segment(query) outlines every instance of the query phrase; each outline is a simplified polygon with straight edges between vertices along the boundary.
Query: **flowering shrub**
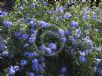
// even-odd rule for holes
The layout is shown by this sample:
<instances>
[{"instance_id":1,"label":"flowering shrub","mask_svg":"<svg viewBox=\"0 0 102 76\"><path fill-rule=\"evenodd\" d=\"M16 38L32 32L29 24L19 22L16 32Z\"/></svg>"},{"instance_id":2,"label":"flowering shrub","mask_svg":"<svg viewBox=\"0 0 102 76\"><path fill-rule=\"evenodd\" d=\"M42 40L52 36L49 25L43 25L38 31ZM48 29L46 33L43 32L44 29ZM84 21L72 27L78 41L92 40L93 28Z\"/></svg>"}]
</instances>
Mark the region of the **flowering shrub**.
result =
<instances>
[{"instance_id":1,"label":"flowering shrub","mask_svg":"<svg viewBox=\"0 0 102 76\"><path fill-rule=\"evenodd\" d=\"M102 74L101 62L102 63L100 56L101 58L101 50L102 50L100 41L98 41L101 37L100 33L101 33L100 27L101 23L101 19L100 14L101 9L97 8L96 7L92 9L88 7L85 5L81 8L82 2L80 6L76 4L68 8L67 7L68 3L67 2L63 5L57 2L56 3L56 7L54 7L43 1L42 2L38 1L30 1L23 0L22 2L16 5L15 5L14 9L16 10L13 11L8 13L4 11L0 11L0 17L2 20L0 24L0 65L0 72L1 76L5 76L6 74L12 76L60 76L58 75L65 76L92 76L97 75L101 76Z\"/></svg>"}]
</instances>

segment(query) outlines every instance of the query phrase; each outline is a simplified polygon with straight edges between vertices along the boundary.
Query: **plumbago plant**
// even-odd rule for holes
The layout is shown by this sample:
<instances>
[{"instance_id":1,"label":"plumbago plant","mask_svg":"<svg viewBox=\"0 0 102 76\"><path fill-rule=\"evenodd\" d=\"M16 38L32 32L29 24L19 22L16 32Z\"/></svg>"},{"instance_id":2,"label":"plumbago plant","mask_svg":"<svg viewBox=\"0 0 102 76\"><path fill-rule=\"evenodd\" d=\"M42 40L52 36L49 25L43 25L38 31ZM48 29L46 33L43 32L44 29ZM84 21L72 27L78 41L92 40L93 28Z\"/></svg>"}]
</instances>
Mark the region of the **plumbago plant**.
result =
<instances>
[{"instance_id":1,"label":"plumbago plant","mask_svg":"<svg viewBox=\"0 0 102 76\"><path fill-rule=\"evenodd\" d=\"M1 76L9 75L10 76L101 76L102 74L101 49L102 51L101 44L101 40L100 42L101 36L101 32L100 28L102 23L101 22L101 15L100 10L101 12L100 6L99 8L93 7L92 9L88 7L85 3L83 7L82 8L83 3L79 3L81 4L79 5L76 4L68 8L67 7L68 3L61 5L60 3L56 2L56 7L54 7L46 2L42 1L43 2L37 1L28 1L24 0L20 3L17 3L14 8L14 11L8 13L4 11L0 11L0 16L1 20L0 27L0 72Z\"/></svg>"}]
</instances>

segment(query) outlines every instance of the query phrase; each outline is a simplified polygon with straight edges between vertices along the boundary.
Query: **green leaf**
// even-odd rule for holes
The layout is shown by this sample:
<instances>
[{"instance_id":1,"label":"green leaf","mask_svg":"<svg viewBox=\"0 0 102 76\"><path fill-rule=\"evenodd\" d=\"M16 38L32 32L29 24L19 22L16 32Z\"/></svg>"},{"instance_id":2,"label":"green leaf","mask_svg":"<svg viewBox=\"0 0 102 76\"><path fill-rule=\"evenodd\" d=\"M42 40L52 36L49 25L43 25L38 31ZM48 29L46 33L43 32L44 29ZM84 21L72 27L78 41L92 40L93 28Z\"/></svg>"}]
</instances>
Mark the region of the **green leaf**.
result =
<instances>
[{"instance_id":1,"label":"green leaf","mask_svg":"<svg viewBox=\"0 0 102 76\"><path fill-rule=\"evenodd\" d=\"M15 1L19 3L20 1L21 0L17 0Z\"/></svg>"},{"instance_id":2,"label":"green leaf","mask_svg":"<svg viewBox=\"0 0 102 76\"><path fill-rule=\"evenodd\" d=\"M46 2L48 2L48 0L43 0Z\"/></svg>"}]
</instances>

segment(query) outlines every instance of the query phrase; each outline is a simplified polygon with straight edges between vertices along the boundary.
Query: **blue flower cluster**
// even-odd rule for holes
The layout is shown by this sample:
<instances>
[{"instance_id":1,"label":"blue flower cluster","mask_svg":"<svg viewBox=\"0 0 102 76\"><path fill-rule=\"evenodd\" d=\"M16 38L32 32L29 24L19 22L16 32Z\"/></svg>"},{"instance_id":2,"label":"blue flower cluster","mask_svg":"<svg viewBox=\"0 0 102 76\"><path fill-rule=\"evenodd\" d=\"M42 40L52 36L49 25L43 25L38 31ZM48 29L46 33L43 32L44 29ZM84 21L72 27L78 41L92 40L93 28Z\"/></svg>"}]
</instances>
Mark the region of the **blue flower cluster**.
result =
<instances>
[{"instance_id":1,"label":"blue flower cluster","mask_svg":"<svg viewBox=\"0 0 102 76\"><path fill-rule=\"evenodd\" d=\"M85 21L90 20L89 18L89 14L91 10L89 7L88 9L88 7L81 11L81 13L80 13L83 20L79 20L78 21L78 17L75 17L75 13L69 12L66 11L65 7L61 6L59 6L54 9L48 10L48 8L44 8L48 5L47 2L45 2L39 1L42 3L31 2L24 0L22 0L22 5L21 3L18 7L18 9L15 13L14 18L18 17L18 15L20 15L20 19L18 18L19 20L14 19L14 23L13 20L6 20L6 18L3 22L3 29L9 29L5 31L9 32L8 33L7 36L7 43L11 45L9 45L6 46L4 40L3 40L0 35L0 57L4 57L8 59L8 64L6 67L7 71L10 76L15 75L20 72L20 71L25 73L28 76L46 76L46 74L50 75L49 70L51 69L45 69L48 68L53 68L48 66L46 66L50 64L50 62L48 64L47 60L51 61L51 62L55 62L58 66L58 69L54 68L53 70L57 70L59 71L58 75L65 76L69 70L68 70L70 66L68 63L70 63L71 59L67 60L67 55L68 57L73 59L72 62L71 67L73 70L73 67L78 65L79 67L81 64L82 63L83 64L88 62L88 58L94 50L100 50L99 48L95 49L94 43L90 33L90 31L92 31L91 27L87 22L85 24ZM102 75L102 68L100 68L100 63L101 65L102 61L101 59L96 59L97 65L95 66L95 70L98 74ZM93 15L91 20L95 20L97 19L96 12L93 12ZM6 14L8 13L1 11L0 11L0 17L8 15ZM60 58L59 59L59 55L62 55L64 51L65 54ZM55 56L56 56L55 59L59 60L58 61L58 62L53 59L54 57ZM82 0L83 3L87 2L85 1L87 0ZM98 32L99 30L97 29L93 29ZM52 57L53 61L50 60L50 57ZM10 16L7 16L7 19L9 19ZM73 0L72 3L75 3L75 1ZM82 23L80 23L80 21L84 22ZM60 65L58 65L58 63L62 64ZM72 67L72 66L74 62L74 66ZM52 72L51 76L54 74ZM7 46L8 46L8 50L7 51ZM44 5L44 7L41 6ZM86 26L81 26L84 25ZM49 11L49 15L48 13ZM43 12L43 16L42 14Z\"/></svg>"}]
</instances>

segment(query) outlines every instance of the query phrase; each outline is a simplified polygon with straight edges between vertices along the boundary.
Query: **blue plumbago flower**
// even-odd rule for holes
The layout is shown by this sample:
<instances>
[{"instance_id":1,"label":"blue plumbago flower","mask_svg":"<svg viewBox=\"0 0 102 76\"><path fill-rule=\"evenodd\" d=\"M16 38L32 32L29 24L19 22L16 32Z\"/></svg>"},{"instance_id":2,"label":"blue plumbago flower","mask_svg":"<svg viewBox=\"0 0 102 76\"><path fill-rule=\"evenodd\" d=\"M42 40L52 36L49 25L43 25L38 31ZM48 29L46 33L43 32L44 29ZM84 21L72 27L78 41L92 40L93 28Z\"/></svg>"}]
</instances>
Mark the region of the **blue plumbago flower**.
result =
<instances>
[{"instance_id":1,"label":"blue plumbago flower","mask_svg":"<svg viewBox=\"0 0 102 76\"><path fill-rule=\"evenodd\" d=\"M80 33L81 35L81 29L79 28L77 29L75 29L75 33L78 33L76 34Z\"/></svg>"},{"instance_id":2,"label":"blue plumbago flower","mask_svg":"<svg viewBox=\"0 0 102 76\"><path fill-rule=\"evenodd\" d=\"M83 3L86 3L86 0L82 0Z\"/></svg>"},{"instance_id":3,"label":"blue plumbago flower","mask_svg":"<svg viewBox=\"0 0 102 76\"><path fill-rule=\"evenodd\" d=\"M33 53L31 52L29 52L27 56L29 58L33 57Z\"/></svg>"},{"instance_id":4,"label":"blue plumbago flower","mask_svg":"<svg viewBox=\"0 0 102 76\"><path fill-rule=\"evenodd\" d=\"M86 58L84 56L80 56L80 62L85 62Z\"/></svg>"},{"instance_id":5,"label":"blue plumbago flower","mask_svg":"<svg viewBox=\"0 0 102 76\"><path fill-rule=\"evenodd\" d=\"M25 66L27 63L27 61L23 59L20 61L20 65Z\"/></svg>"},{"instance_id":6,"label":"blue plumbago flower","mask_svg":"<svg viewBox=\"0 0 102 76\"><path fill-rule=\"evenodd\" d=\"M31 28L32 27L34 27L34 21L30 21Z\"/></svg>"},{"instance_id":7,"label":"blue plumbago flower","mask_svg":"<svg viewBox=\"0 0 102 76\"><path fill-rule=\"evenodd\" d=\"M27 51L25 52L24 53L23 55L25 56L28 56L29 52Z\"/></svg>"},{"instance_id":8,"label":"blue plumbago flower","mask_svg":"<svg viewBox=\"0 0 102 76\"><path fill-rule=\"evenodd\" d=\"M80 55L83 56L87 55L86 54L86 52L84 51L80 51Z\"/></svg>"},{"instance_id":9,"label":"blue plumbago flower","mask_svg":"<svg viewBox=\"0 0 102 76\"><path fill-rule=\"evenodd\" d=\"M35 50L33 53L34 58L35 57L39 56L38 55L38 54Z\"/></svg>"},{"instance_id":10,"label":"blue plumbago flower","mask_svg":"<svg viewBox=\"0 0 102 76\"><path fill-rule=\"evenodd\" d=\"M57 49L57 48L56 44L52 43L50 43L49 45L48 43L48 48L55 50Z\"/></svg>"},{"instance_id":11,"label":"blue plumbago flower","mask_svg":"<svg viewBox=\"0 0 102 76\"><path fill-rule=\"evenodd\" d=\"M29 34L23 34L22 36L24 40L25 38L25 40L29 38Z\"/></svg>"},{"instance_id":12,"label":"blue plumbago flower","mask_svg":"<svg viewBox=\"0 0 102 76\"><path fill-rule=\"evenodd\" d=\"M66 42L66 38L64 37L62 37L60 38L61 42L65 43Z\"/></svg>"},{"instance_id":13,"label":"blue plumbago flower","mask_svg":"<svg viewBox=\"0 0 102 76\"><path fill-rule=\"evenodd\" d=\"M72 15L71 14L67 12L66 14L65 12L64 18L67 19L71 17Z\"/></svg>"},{"instance_id":14,"label":"blue plumbago flower","mask_svg":"<svg viewBox=\"0 0 102 76\"><path fill-rule=\"evenodd\" d=\"M5 11L0 11L0 17L2 17L7 16L7 12Z\"/></svg>"},{"instance_id":15,"label":"blue plumbago flower","mask_svg":"<svg viewBox=\"0 0 102 76\"><path fill-rule=\"evenodd\" d=\"M27 24L29 23L29 19L28 18L24 18L24 23Z\"/></svg>"},{"instance_id":16,"label":"blue plumbago flower","mask_svg":"<svg viewBox=\"0 0 102 76\"><path fill-rule=\"evenodd\" d=\"M12 65L9 69L8 67L8 71L10 75L14 75L16 71L14 69Z\"/></svg>"},{"instance_id":17,"label":"blue plumbago flower","mask_svg":"<svg viewBox=\"0 0 102 76\"><path fill-rule=\"evenodd\" d=\"M16 38L18 39L22 36L22 32L20 31L19 31L15 33Z\"/></svg>"},{"instance_id":18,"label":"blue plumbago flower","mask_svg":"<svg viewBox=\"0 0 102 76\"><path fill-rule=\"evenodd\" d=\"M12 68L16 71L19 71L20 70L19 66L15 66Z\"/></svg>"},{"instance_id":19,"label":"blue plumbago flower","mask_svg":"<svg viewBox=\"0 0 102 76\"><path fill-rule=\"evenodd\" d=\"M25 53L24 51L24 56L28 57L29 58L33 57L34 56L32 52L30 52L26 51Z\"/></svg>"},{"instance_id":20,"label":"blue plumbago flower","mask_svg":"<svg viewBox=\"0 0 102 76\"><path fill-rule=\"evenodd\" d=\"M24 48L26 48L30 45L26 43L25 43L24 46Z\"/></svg>"},{"instance_id":21,"label":"blue plumbago flower","mask_svg":"<svg viewBox=\"0 0 102 76\"><path fill-rule=\"evenodd\" d=\"M97 19L97 16L94 14L92 17L92 19Z\"/></svg>"},{"instance_id":22,"label":"blue plumbago flower","mask_svg":"<svg viewBox=\"0 0 102 76\"><path fill-rule=\"evenodd\" d=\"M39 65L38 64L34 64L33 66L32 64L32 68L34 71L38 71L39 69Z\"/></svg>"},{"instance_id":23,"label":"blue plumbago flower","mask_svg":"<svg viewBox=\"0 0 102 76\"><path fill-rule=\"evenodd\" d=\"M74 44L76 41L76 39L75 38L71 36L69 39L71 42L72 43Z\"/></svg>"},{"instance_id":24,"label":"blue plumbago flower","mask_svg":"<svg viewBox=\"0 0 102 76\"><path fill-rule=\"evenodd\" d=\"M29 23L31 27L34 27L35 23L34 22L34 18L32 18Z\"/></svg>"},{"instance_id":25,"label":"blue plumbago flower","mask_svg":"<svg viewBox=\"0 0 102 76\"><path fill-rule=\"evenodd\" d=\"M102 74L102 68L99 73L100 73L101 76Z\"/></svg>"},{"instance_id":26,"label":"blue plumbago flower","mask_svg":"<svg viewBox=\"0 0 102 76\"><path fill-rule=\"evenodd\" d=\"M47 6L48 4L48 2L43 2L43 5Z\"/></svg>"},{"instance_id":27,"label":"blue plumbago flower","mask_svg":"<svg viewBox=\"0 0 102 76\"><path fill-rule=\"evenodd\" d=\"M12 22L8 21L4 21L3 24L5 27L9 27L12 26Z\"/></svg>"},{"instance_id":28,"label":"blue plumbago flower","mask_svg":"<svg viewBox=\"0 0 102 76\"><path fill-rule=\"evenodd\" d=\"M96 62L97 64L101 62L102 60L102 59L100 59L96 58Z\"/></svg>"},{"instance_id":29,"label":"blue plumbago flower","mask_svg":"<svg viewBox=\"0 0 102 76\"><path fill-rule=\"evenodd\" d=\"M43 44L39 47L41 51L45 51L47 47Z\"/></svg>"},{"instance_id":30,"label":"blue plumbago flower","mask_svg":"<svg viewBox=\"0 0 102 76\"><path fill-rule=\"evenodd\" d=\"M23 5L22 7L21 5L18 10L21 11L24 9Z\"/></svg>"},{"instance_id":31,"label":"blue plumbago flower","mask_svg":"<svg viewBox=\"0 0 102 76\"><path fill-rule=\"evenodd\" d=\"M72 3L75 3L75 0L71 0Z\"/></svg>"},{"instance_id":32,"label":"blue plumbago flower","mask_svg":"<svg viewBox=\"0 0 102 76\"><path fill-rule=\"evenodd\" d=\"M8 56L8 51L3 51L2 54L4 56Z\"/></svg>"},{"instance_id":33,"label":"blue plumbago flower","mask_svg":"<svg viewBox=\"0 0 102 76\"><path fill-rule=\"evenodd\" d=\"M70 35L71 33L71 31L67 30L65 30L64 33L66 35Z\"/></svg>"},{"instance_id":34,"label":"blue plumbago flower","mask_svg":"<svg viewBox=\"0 0 102 76\"><path fill-rule=\"evenodd\" d=\"M89 13L91 10L91 8L87 7L84 9L85 13Z\"/></svg>"},{"instance_id":35,"label":"blue plumbago flower","mask_svg":"<svg viewBox=\"0 0 102 76\"><path fill-rule=\"evenodd\" d=\"M30 5L33 9L34 7L35 9L36 5L35 3L31 3Z\"/></svg>"},{"instance_id":36,"label":"blue plumbago flower","mask_svg":"<svg viewBox=\"0 0 102 76\"><path fill-rule=\"evenodd\" d=\"M34 28L31 28L30 31L32 35L34 32Z\"/></svg>"},{"instance_id":37,"label":"blue plumbago flower","mask_svg":"<svg viewBox=\"0 0 102 76\"><path fill-rule=\"evenodd\" d=\"M6 42L7 44L7 41L3 39L1 35L0 36L0 52L1 52L5 51L6 48L7 50ZM5 53L6 52L4 52L4 53Z\"/></svg>"},{"instance_id":38,"label":"blue plumbago flower","mask_svg":"<svg viewBox=\"0 0 102 76\"><path fill-rule=\"evenodd\" d=\"M95 27L94 31L97 32L100 30L96 28Z\"/></svg>"},{"instance_id":39,"label":"blue plumbago flower","mask_svg":"<svg viewBox=\"0 0 102 76\"><path fill-rule=\"evenodd\" d=\"M46 22L42 21L38 21L38 24L40 28L43 28L48 26L48 24Z\"/></svg>"},{"instance_id":40,"label":"blue plumbago flower","mask_svg":"<svg viewBox=\"0 0 102 76\"><path fill-rule=\"evenodd\" d=\"M34 43L36 39L36 35L34 34L33 33L29 39L29 43Z\"/></svg>"},{"instance_id":41,"label":"blue plumbago flower","mask_svg":"<svg viewBox=\"0 0 102 76\"><path fill-rule=\"evenodd\" d=\"M39 66L39 70L44 71L44 66L45 68L44 64L40 64Z\"/></svg>"},{"instance_id":42,"label":"blue plumbago flower","mask_svg":"<svg viewBox=\"0 0 102 76\"><path fill-rule=\"evenodd\" d=\"M57 13L64 12L64 7L60 6L61 7L57 7L56 10Z\"/></svg>"},{"instance_id":43,"label":"blue plumbago flower","mask_svg":"<svg viewBox=\"0 0 102 76\"><path fill-rule=\"evenodd\" d=\"M59 29L58 32L59 35L64 36L64 30L63 29Z\"/></svg>"},{"instance_id":44,"label":"blue plumbago flower","mask_svg":"<svg viewBox=\"0 0 102 76\"><path fill-rule=\"evenodd\" d=\"M67 69L66 71L66 67L61 67L60 73L62 74L66 73Z\"/></svg>"},{"instance_id":45,"label":"blue plumbago flower","mask_svg":"<svg viewBox=\"0 0 102 76\"><path fill-rule=\"evenodd\" d=\"M46 50L47 54L51 54L52 52L53 51L49 48L46 48Z\"/></svg>"},{"instance_id":46,"label":"blue plumbago flower","mask_svg":"<svg viewBox=\"0 0 102 76\"><path fill-rule=\"evenodd\" d=\"M39 61L44 62L45 60L44 56L41 56L39 60Z\"/></svg>"},{"instance_id":47,"label":"blue plumbago flower","mask_svg":"<svg viewBox=\"0 0 102 76\"><path fill-rule=\"evenodd\" d=\"M87 15L83 15L82 17L83 21L86 21L88 19Z\"/></svg>"},{"instance_id":48,"label":"blue plumbago flower","mask_svg":"<svg viewBox=\"0 0 102 76\"><path fill-rule=\"evenodd\" d=\"M75 28L77 25L78 27L78 22L72 21L70 23L70 27Z\"/></svg>"},{"instance_id":49,"label":"blue plumbago flower","mask_svg":"<svg viewBox=\"0 0 102 76\"><path fill-rule=\"evenodd\" d=\"M35 76L33 72L31 72L27 75L30 76Z\"/></svg>"},{"instance_id":50,"label":"blue plumbago flower","mask_svg":"<svg viewBox=\"0 0 102 76\"><path fill-rule=\"evenodd\" d=\"M37 60L36 58L32 60L33 65L34 64L38 64L38 58Z\"/></svg>"},{"instance_id":51,"label":"blue plumbago flower","mask_svg":"<svg viewBox=\"0 0 102 76\"><path fill-rule=\"evenodd\" d=\"M102 51L102 47L98 47L94 49L98 50L96 51Z\"/></svg>"}]
</instances>

